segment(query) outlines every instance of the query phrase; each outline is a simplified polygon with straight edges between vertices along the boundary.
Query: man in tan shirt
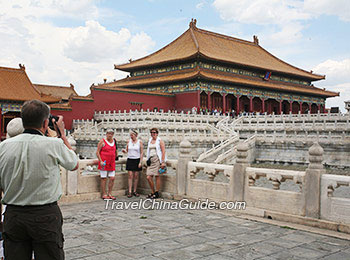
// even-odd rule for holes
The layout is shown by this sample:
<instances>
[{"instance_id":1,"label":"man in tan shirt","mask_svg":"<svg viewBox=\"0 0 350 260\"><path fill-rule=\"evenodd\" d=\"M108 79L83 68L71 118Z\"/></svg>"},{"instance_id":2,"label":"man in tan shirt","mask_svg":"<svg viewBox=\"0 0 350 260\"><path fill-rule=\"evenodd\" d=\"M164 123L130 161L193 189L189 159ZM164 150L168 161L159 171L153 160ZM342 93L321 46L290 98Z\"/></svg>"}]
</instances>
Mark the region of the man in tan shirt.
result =
<instances>
[{"instance_id":1,"label":"man in tan shirt","mask_svg":"<svg viewBox=\"0 0 350 260\"><path fill-rule=\"evenodd\" d=\"M36 259L64 259L62 225L63 221L61 212L57 204L62 194L60 178L60 166L70 170L78 169L78 160L66 138L64 128L63 117L59 117L56 126L61 134L61 138L45 137L48 128L50 109L45 103L37 100L32 100L24 103L21 112L22 121L25 129L24 133L0 143L0 187L4 194L1 202L7 205L4 217L4 230L3 235L5 260L31 259L33 250Z\"/></svg>"}]
</instances>

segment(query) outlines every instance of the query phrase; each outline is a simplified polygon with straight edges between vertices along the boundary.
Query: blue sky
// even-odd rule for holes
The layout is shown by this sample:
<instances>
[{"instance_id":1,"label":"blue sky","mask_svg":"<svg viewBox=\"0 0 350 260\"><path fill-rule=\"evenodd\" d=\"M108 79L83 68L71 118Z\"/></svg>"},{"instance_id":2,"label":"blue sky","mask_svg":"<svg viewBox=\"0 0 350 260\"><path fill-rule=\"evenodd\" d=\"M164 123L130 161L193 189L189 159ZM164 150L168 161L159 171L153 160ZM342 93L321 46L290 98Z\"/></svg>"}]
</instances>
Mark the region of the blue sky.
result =
<instances>
[{"instance_id":1,"label":"blue sky","mask_svg":"<svg viewBox=\"0 0 350 260\"><path fill-rule=\"evenodd\" d=\"M25 64L27 72L33 83L65 85L74 84L78 94L87 95L91 84L103 82L104 77L110 80L125 77L125 73L113 69L113 64L125 63L130 58L136 59L151 53L166 45L187 30L191 18L197 18L197 27L252 41L253 35L257 35L261 46L286 62L306 70L312 70L317 73L326 75L326 80L315 82L316 86L339 92L341 97L327 100L327 106L338 106L343 110L343 100L350 100L350 15L350 1L346 0L215 0L178 1L162 0L136 0L122 1L100 0L31 0L14 0L10 1L0 0L0 48L3 52L0 56L0 66L18 67L19 62Z\"/></svg>"}]
</instances>

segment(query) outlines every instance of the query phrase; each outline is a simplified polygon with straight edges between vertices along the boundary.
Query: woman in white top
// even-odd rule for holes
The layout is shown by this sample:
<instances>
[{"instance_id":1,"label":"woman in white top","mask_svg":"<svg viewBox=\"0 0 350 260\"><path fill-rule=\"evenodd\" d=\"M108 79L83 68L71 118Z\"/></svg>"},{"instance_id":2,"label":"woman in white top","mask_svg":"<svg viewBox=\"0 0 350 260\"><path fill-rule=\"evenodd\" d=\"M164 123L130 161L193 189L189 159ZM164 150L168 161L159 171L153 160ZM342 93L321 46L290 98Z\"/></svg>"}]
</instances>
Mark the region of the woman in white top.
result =
<instances>
[{"instance_id":1,"label":"woman in white top","mask_svg":"<svg viewBox=\"0 0 350 260\"><path fill-rule=\"evenodd\" d=\"M127 153L128 154L127 158L126 169L128 172L129 177L128 178L128 193L127 197L131 199L132 196L139 197L139 194L137 192L137 188L139 176L139 171L141 171L142 170L141 165L141 158L143 158L143 145L141 140L137 139L138 134L135 130L131 130L130 133L130 139L126 147L126 149L123 149L123 153Z\"/></svg>"},{"instance_id":2,"label":"woman in white top","mask_svg":"<svg viewBox=\"0 0 350 260\"><path fill-rule=\"evenodd\" d=\"M150 131L151 137L149 140L147 150L147 160L150 159L151 165L147 167L147 179L151 189L152 193L148 195L148 198L159 198L159 193L161 182L159 171L160 168L164 169L166 165L166 159L165 144L163 140L158 137L158 129L153 127ZM156 180L156 190L154 187L153 176L155 176Z\"/></svg>"}]
</instances>

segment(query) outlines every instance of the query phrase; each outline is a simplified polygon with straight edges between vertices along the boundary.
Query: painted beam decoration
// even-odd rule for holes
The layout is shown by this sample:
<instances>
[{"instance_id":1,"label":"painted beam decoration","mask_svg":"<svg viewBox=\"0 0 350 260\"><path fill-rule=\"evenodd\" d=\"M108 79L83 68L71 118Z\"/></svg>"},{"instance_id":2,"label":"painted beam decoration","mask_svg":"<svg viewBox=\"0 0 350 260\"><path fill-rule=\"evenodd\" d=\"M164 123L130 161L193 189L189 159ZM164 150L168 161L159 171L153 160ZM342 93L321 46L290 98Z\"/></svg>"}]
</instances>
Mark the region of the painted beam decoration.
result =
<instances>
[{"instance_id":1,"label":"painted beam decoration","mask_svg":"<svg viewBox=\"0 0 350 260\"><path fill-rule=\"evenodd\" d=\"M8 103L4 102L6 103L2 103L0 104L1 106L1 110L2 114L3 114L7 112L20 112L21 110L22 103Z\"/></svg>"},{"instance_id":2,"label":"painted beam decoration","mask_svg":"<svg viewBox=\"0 0 350 260\"><path fill-rule=\"evenodd\" d=\"M270 91L264 91L250 88L246 88L239 86L231 86L222 84L214 83L216 84L205 82L199 81L197 82L171 85L148 88L145 88L145 90L154 91L160 91L168 93L173 93L192 92L198 90L208 92L217 92L225 94L232 94L236 96L249 96L258 97L265 100L270 99L282 100L302 102L308 103L325 104L325 99L316 97L306 96L297 95L289 93L282 93Z\"/></svg>"}]
</instances>

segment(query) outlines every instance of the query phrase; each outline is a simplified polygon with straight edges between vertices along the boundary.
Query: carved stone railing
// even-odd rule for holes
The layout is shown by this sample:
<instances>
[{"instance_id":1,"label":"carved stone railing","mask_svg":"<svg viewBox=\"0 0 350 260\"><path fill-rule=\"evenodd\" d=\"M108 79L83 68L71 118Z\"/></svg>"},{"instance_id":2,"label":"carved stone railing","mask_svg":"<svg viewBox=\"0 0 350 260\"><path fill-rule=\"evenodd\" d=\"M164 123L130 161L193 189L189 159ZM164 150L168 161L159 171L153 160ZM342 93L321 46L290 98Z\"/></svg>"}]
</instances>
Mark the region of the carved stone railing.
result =
<instances>
[{"instance_id":1,"label":"carved stone railing","mask_svg":"<svg viewBox=\"0 0 350 260\"><path fill-rule=\"evenodd\" d=\"M233 166L206 163L190 162L189 161L187 171L187 196L195 198L210 198L214 200L230 200L232 195L232 189L230 183L232 182ZM224 182L218 182L214 180L220 172L227 179L228 183ZM207 180L199 179L195 177L201 170L208 178Z\"/></svg>"},{"instance_id":2,"label":"carved stone railing","mask_svg":"<svg viewBox=\"0 0 350 260\"><path fill-rule=\"evenodd\" d=\"M236 150L236 146L232 147L232 148L221 154L215 159L214 163L217 164L221 164L225 163L228 164L232 164L235 162L237 149ZM243 142L247 143L249 148L248 153L254 149L255 148L256 136L254 135L250 137ZM254 160L254 155L250 154L249 156L248 154L249 160L250 162ZM229 161L226 160L230 159L229 160Z\"/></svg>"},{"instance_id":3,"label":"carved stone railing","mask_svg":"<svg viewBox=\"0 0 350 260\"><path fill-rule=\"evenodd\" d=\"M140 139L147 140L150 138L149 129L156 126L160 131L160 135L166 143L179 143L184 137L195 143L215 143L225 140L230 137L231 133L214 127L217 122L225 118L224 116L219 116L192 114L165 112L135 111L127 112L109 112L95 112L95 121L87 120L74 120L74 138L78 141L97 141L105 135L106 130L110 128L115 129L115 136L118 141L124 142L129 139L129 130L134 129L138 131Z\"/></svg>"},{"instance_id":4,"label":"carved stone railing","mask_svg":"<svg viewBox=\"0 0 350 260\"><path fill-rule=\"evenodd\" d=\"M302 184L304 180L305 172L303 171L296 171L286 170L274 169L256 168L248 167L246 170L246 175L248 178L248 186L255 186L255 183L259 178L264 177L268 180L272 182L273 188L275 190L279 190L280 188L281 183L285 182L287 180L293 180L295 184L299 184L301 190L302 188Z\"/></svg>"},{"instance_id":5,"label":"carved stone railing","mask_svg":"<svg viewBox=\"0 0 350 260\"><path fill-rule=\"evenodd\" d=\"M79 168L75 171L67 171L61 167L61 180L63 193L62 202L73 202L98 199L101 196L100 191L100 178L98 170L96 169L97 159L86 159L84 160L79 160ZM120 167L121 165L125 166L127 158L120 158L116 163L116 180L113 189L113 193L117 196L123 196L128 187L127 174L125 167ZM167 196L174 196L176 188L175 183L176 176L173 174L167 174L162 176L164 184L163 187L163 193ZM140 175L139 185L139 189L141 192L148 193L149 189L145 174L145 168L144 166L143 171ZM167 165L168 169L177 170L178 160L168 160ZM144 158L142 163L145 167L146 164L146 158Z\"/></svg>"},{"instance_id":6,"label":"carved stone railing","mask_svg":"<svg viewBox=\"0 0 350 260\"><path fill-rule=\"evenodd\" d=\"M269 131L274 130L278 131L280 130L287 129L290 131L331 131L336 130L349 131L350 127L350 116L347 114L334 114L328 113L326 114L305 114L269 115L264 114L262 115L255 115L241 116L241 121L234 120L230 124L234 129L236 131Z\"/></svg>"},{"instance_id":7,"label":"carved stone railing","mask_svg":"<svg viewBox=\"0 0 350 260\"><path fill-rule=\"evenodd\" d=\"M142 111L125 111L127 110L122 111L104 111L103 112L99 111L94 113L94 119L100 121L110 121L114 120L119 121L124 121L137 120L141 121L145 120L156 121L180 121L181 123L186 122L193 122L195 121L199 123L216 123L220 120L226 116L218 116L197 114L187 113L182 112L184 111L179 112L175 112L149 111L150 110L145 111L141 110Z\"/></svg>"},{"instance_id":8,"label":"carved stone railing","mask_svg":"<svg viewBox=\"0 0 350 260\"><path fill-rule=\"evenodd\" d=\"M334 194L338 188L343 187L350 191L350 176L340 176L336 175L324 174L321 179L321 210L320 217L327 220L334 221L342 223L349 223L350 209L350 197L349 195L346 197L334 196ZM346 194L350 194L349 192Z\"/></svg>"},{"instance_id":9,"label":"carved stone railing","mask_svg":"<svg viewBox=\"0 0 350 260\"><path fill-rule=\"evenodd\" d=\"M189 162L188 166L188 170L190 179L194 179L196 178L196 174L201 170L208 176L209 181L214 181L216 176L221 172L226 176L229 180L231 176L233 168L233 166L216 164L199 162Z\"/></svg>"},{"instance_id":10,"label":"carved stone railing","mask_svg":"<svg viewBox=\"0 0 350 260\"><path fill-rule=\"evenodd\" d=\"M302 192L288 191L280 189L281 184L285 183L287 180L291 180L300 187L302 191L305 176L305 172L301 171L295 171L275 169L254 168L248 167L246 170L247 187L246 187L244 196L247 203L250 207L258 208L262 208L275 211L303 216L305 208L305 203L302 198ZM267 181L272 183L272 189L256 186L256 181L261 178L266 178Z\"/></svg>"},{"instance_id":11,"label":"carved stone railing","mask_svg":"<svg viewBox=\"0 0 350 260\"><path fill-rule=\"evenodd\" d=\"M239 137L236 135L235 135L224 141L211 149L210 149L203 153L198 157L197 162L202 162L208 158L213 156L216 154L225 152L225 149L229 148L229 146L233 146L232 148L230 147L230 149L234 148L234 145L236 143L239 141Z\"/></svg>"}]
</instances>

